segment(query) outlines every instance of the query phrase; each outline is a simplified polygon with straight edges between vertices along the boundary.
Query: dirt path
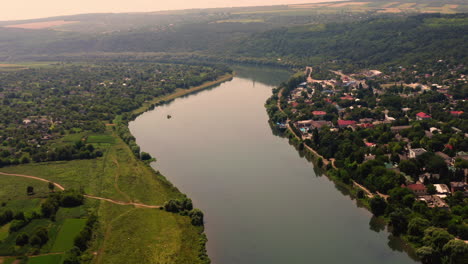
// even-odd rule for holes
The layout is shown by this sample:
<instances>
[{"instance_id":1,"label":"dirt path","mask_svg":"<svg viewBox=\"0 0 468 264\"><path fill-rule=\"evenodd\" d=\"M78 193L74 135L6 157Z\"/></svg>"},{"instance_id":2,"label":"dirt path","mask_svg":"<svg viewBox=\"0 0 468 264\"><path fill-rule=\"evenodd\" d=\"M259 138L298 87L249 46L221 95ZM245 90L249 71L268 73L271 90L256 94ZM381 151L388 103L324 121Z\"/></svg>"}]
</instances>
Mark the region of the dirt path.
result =
<instances>
[{"instance_id":1,"label":"dirt path","mask_svg":"<svg viewBox=\"0 0 468 264\"><path fill-rule=\"evenodd\" d=\"M53 182L50 181L45 179L34 176L18 174L11 174L0 172L0 175L12 176L17 177L27 178L32 179L49 183L50 182L54 184L57 188L63 191L65 188L61 185L57 183Z\"/></svg>"},{"instance_id":2,"label":"dirt path","mask_svg":"<svg viewBox=\"0 0 468 264\"><path fill-rule=\"evenodd\" d=\"M373 198L374 196L374 194L369 190L363 186L353 180L352 181L354 186L355 186L361 189L366 193L369 198Z\"/></svg>"},{"instance_id":3,"label":"dirt path","mask_svg":"<svg viewBox=\"0 0 468 264\"><path fill-rule=\"evenodd\" d=\"M308 66L307 68L306 66L305 74L308 74L307 78L307 82L309 83L313 83L314 81L314 80L311 75L312 75L313 69L312 67Z\"/></svg>"},{"instance_id":4,"label":"dirt path","mask_svg":"<svg viewBox=\"0 0 468 264\"><path fill-rule=\"evenodd\" d=\"M136 207L145 208L157 209L162 207L163 206L155 205L149 205L138 203L128 202L124 202L111 199L89 195L83 195L87 198L98 200L106 201L114 204L126 206L127 205L131 205ZM57 183L49 181L49 180L34 176L18 174L12 174L0 172L0 175L19 177L37 180L40 181L49 183L49 182L53 183L56 187L63 191L65 188L61 185Z\"/></svg>"},{"instance_id":5,"label":"dirt path","mask_svg":"<svg viewBox=\"0 0 468 264\"><path fill-rule=\"evenodd\" d=\"M117 161L114 156L113 161L116 166L118 170L115 174L114 183L114 187L117 191L119 193L123 196L124 196L127 201L132 201L132 200L126 193L121 190L118 184L120 176L120 165L118 161Z\"/></svg>"}]
</instances>

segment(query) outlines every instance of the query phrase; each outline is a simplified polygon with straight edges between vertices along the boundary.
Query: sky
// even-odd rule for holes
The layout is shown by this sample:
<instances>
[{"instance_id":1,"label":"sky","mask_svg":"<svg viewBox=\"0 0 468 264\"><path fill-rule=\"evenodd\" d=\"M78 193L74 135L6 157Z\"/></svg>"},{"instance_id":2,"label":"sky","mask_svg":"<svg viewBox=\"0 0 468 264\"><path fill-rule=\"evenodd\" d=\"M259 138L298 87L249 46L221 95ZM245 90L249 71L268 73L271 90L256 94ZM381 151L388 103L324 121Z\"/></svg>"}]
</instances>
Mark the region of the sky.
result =
<instances>
[{"instance_id":1,"label":"sky","mask_svg":"<svg viewBox=\"0 0 468 264\"><path fill-rule=\"evenodd\" d=\"M166 10L201 8L229 7L238 6L248 6L271 5L322 2L327 0L0 0L2 2L0 6L0 21L39 18L55 16L68 15L87 13L110 13L133 12L146 12Z\"/></svg>"}]
</instances>

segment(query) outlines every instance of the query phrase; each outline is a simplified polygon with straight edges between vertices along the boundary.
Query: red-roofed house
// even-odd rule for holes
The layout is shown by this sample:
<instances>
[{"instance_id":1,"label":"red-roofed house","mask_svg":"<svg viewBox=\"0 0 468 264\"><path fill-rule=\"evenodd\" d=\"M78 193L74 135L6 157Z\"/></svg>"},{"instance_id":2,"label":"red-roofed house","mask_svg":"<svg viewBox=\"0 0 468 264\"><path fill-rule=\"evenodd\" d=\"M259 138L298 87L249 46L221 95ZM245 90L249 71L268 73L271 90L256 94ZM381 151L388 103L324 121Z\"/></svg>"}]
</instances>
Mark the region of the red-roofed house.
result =
<instances>
[{"instance_id":1,"label":"red-roofed house","mask_svg":"<svg viewBox=\"0 0 468 264\"><path fill-rule=\"evenodd\" d=\"M450 111L450 114L453 116L458 117L464 113L463 111Z\"/></svg>"},{"instance_id":2,"label":"red-roofed house","mask_svg":"<svg viewBox=\"0 0 468 264\"><path fill-rule=\"evenodd\" d=\"M427 190L425 186L423 184L418 183L414 184L411 184L405 187L407 188L414 192L416 195L420 196L425 195L427 194Z\"/></svg>"},{"instance_id":3,"label":"red-roofed house","mask_svg":"<svg viewBox=\"0 0 468 264\"><path fill-rule=\"evenodd\" d=\"M315 116L322 117L326 115L327 113L323 111L314 111L311 113Z\"/></svg>"},{"instance_id":4,"label":"red-roofed house","mask_svg":"<svg viewBox=\"0 0 468 264\"><path fill-rule=\"evenodd\" d=\"M364 124L359 124L360 127L365 128L372 128L375 126L373 124L367 123L362 123Z\"/></svg>"},{"instance_id":5,"label":"red-roofed house","mask_svg":"<svg viewBox=\"0 0 468 264\"><path fill-rule=\"evenodd\" d=\"M338 120L338 125L340 128L344 128L349 126L353 126L353 128L356 124L356 121L350 120Z\"/></svg>"},{"instance_id":6,"label":"red-roofed house","mask_svg":"<svg viewBox=\"0 0 468 264\"><path fill-rule=\"evenodd\" d=\"M293 105L291 106L295 108L296 107L300 104L296 102L292 102L291 105Z\"/></svg>"},{"instance_id":7,"label":"red-roofed house","mask_svg":"<svg viewBox=\"0 0 468 264\"><path fill-rule=\"evenodd\" d=\"M365 145L368 147L374 147L377 145L375 143L367 142L365 142Z\"/></svg>"},{"instance_id":8,"label":"red-roofed house","mask_svg":"<svg viewBox=\"0 0 468 264\"><path fill-rule=\"evenodd\" d=\"M416 114L416 119L419 120L423 120L430 119L431 117L431 116L423 112L418 112L420 113Z\"/></svg>"},{"instance_id":9,"label":"red-roofed house","mask_svg":"<svg viewBox=\"0 0 468 264\"><path fill-rule=\"evenodd\" d=\"M347 95L348 96L340 97L341 100L353 100L355 99L351 96Z\"/></svg>"},{"instance_id":10,"label":"red-roofed house","mask_svg":"<svg viewBox=\"0 0 468 264\"><path fill-rule=\"evenodd\" d=\"M332 100L329 98L325 98L324 101L328 103L332 103Z\"/></svg>"}]
</instances>

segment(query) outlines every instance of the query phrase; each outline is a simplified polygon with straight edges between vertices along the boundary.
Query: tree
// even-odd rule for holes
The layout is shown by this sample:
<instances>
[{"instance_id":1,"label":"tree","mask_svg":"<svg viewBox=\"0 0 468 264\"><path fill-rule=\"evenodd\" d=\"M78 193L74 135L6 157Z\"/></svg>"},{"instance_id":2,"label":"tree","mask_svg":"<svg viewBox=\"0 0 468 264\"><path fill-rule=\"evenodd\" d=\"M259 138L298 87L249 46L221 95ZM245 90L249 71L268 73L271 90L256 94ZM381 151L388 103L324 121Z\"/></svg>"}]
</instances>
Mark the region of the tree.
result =
<instances>
[{"instance_id":1,"label":"tree","mask_svg":"<svg viewBox=\"0 0 468 264\"><path fill-rule=\"evenodd\" d=\"M436 194L437 192L435 186L433 184L429 184L427 187L427 193L431 195Z\"/></svg>"},{"instance_id":2,"label":"tree","mask_svg":"<svg viewBox=\"0 0 468 264\"><path fill-rule=\"evenodd\" d=\"M53 192L55 188L55 185L51 182L48 183L48 188L50 192Z\"/></svg>"},{"instance_id":3,"label":"tree","mask_svg":"<svg viewBox=\"0 0 468 264\"><path fill-rule=\"evenodd\" d=\"M431 247L425 246L422 247L417 249L416 252L417 255L421 260L423 264L429 264L434 263L437 259L436 255L434 251Z\"/></svg>"},{"instance_id":4,"label":"tree","mask_svg":"<svg viewBox=\"0 0 468 264\"><path fill-rule=\"evenodd\" d=\"M202 211L198 209L193 209L193 210L189 212L189 217L190 215L192 225L197 226L203 226L204 220L204 215Z\"/></svg>"},{"instance_id":5,"label":"tree","mask_svg":"<svg viewBox=\"0 0 468 264\"><path fill-rule=\"evenodd\" d=\"M419 167L411 160L404 160L399 163L399 169L403 172L409 175L413 176L417 176L418 173L419 175Z\"/></svg>"},{"instance_id":6,"label":"tree","mask_svg":"<svg viewBox=\"0 0 468 264\"><path fill-rule=\"evenodd\" d=\"M23 246L29 243L29 236L26 234L24 233L22 233L18 235L16 239L16 245L21 246Z\"/></svg>"},{"instance_id":7,"label":"tree","mask_svg":"<svg viewBox=\"0 0 468 264\"><path fill-rule=\"evenodd\" d=\"M448 256L448 264L467 263L468 263L468 243L467 245L464 241L458 240L452 240L445 244L443 248L443 252L445 256Z\"/></svg>"},{"instance_id":8,"label":"tree","mask_svg":"<svg viewBox=\"0 0 468 264\"><path fill-rule=\"evenodd\" d=\"M141 155L141 160L145 161L147 160L151 160L152 158L150 154L145 152L142 152Z\"/></svg>"},{"instance_id":9,"label":"tree","mask_svg":"<svg viewBox=\"0 0 468 264\"><path fill-rule=\"evenodd\" d=\"M454 238L453 236L449 234L446 230L439 228L433 227L429 227L424 231L424 235L423 240L424 245L432 247L435 251L440 252L442 251L442 249L446 243Z\"/></svg>"},{"instance_id":10,"label":"tree","mask_svg":"<svg viewBox=\"0 0 468 264\"><path fill-rule=\"evenodd\" d=\"M28 186L27 189L27 195L33 195L34 193L34 187L30 186Z\"/></svg>"},{"instance_id":11,"label":"tree","mask_svg":"<svg viewBox=\"0 0 468 264\"><path fill-rule=\"evenodd\" d=\"M384 214L386 207L387 209L387 204L383 198L379 196L372 198L370 201L371 212L376 216L379 216Z\"/></svg>"},{"instance_id":12,"label":"tree","mask_svg":"<svg viewBox=\"0 0 468 264\"><path fill-rule=\"evenodd\" d=\"M400 209L395 210L397 211L391 213L390 216L390 224L392 227L392 233L397 236L406 233L408 225L407 215L409 215L407 213Z\"/></svg>"},{"instance_id":13,"label":"tree","mask_svg":"<svg viewBox=\"0 0 468 264\"><path fill-rule=\"evenodd\" d=\"M430 222L427 220L419 217L415 217L410 220L408 226L408 234L415 236L423 236L424 234L424 230L428 227L430 226Z\"/></svg>"}]
</instances>

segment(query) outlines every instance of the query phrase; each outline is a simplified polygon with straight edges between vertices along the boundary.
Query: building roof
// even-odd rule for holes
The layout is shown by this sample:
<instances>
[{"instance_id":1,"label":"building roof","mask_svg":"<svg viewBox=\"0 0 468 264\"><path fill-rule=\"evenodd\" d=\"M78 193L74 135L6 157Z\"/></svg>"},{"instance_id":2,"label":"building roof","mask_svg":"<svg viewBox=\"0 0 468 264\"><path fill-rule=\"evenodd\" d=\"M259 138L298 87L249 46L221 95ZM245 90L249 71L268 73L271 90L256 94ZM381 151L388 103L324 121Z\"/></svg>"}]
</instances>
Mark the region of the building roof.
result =
<instances>
[{"instance_id":1,"label":"building roof","mask_svg":"<svg viewBox=\"0 0 468 264\"><path fill-rule=\"evenodd\" d=\"M418 184L419 183L415 184L411 184L407 186L407 188L413 191L425 191L426 189L426 187L422 184Z\"/></svg>"},{"instance_id":2,"label":"building roof","mask_svg":"<svg viewBox=\"0 0 468 264\"><path fill-rule=\"evenodd\" d=\"M413 152L417 155L422 154L426 152L428 152L423 148L413 148L415 149L411 149L409 150Z\"/></svg>"},{"instance_id":3,"label":"building roof","mask_svg":"<svg viewBox=\"0 0 468 264\"><path fill-rule=\"evenodd\" d=\"M323 127L323 126L327 126L332 127L332 122L328 121L311 121L311 127L317 128L319 129Z\"/></svg>"},{"instance_id":4,"label":"building roof","mask_svg":"<svg viewBox=\"0 0 468 264\"><path fill-rule=\"evenodd\" d=\"M354 100L354 98L353 97L348 95L349 96L340 97L341 100Z\"/></svg>"},{"instance_id":5,"label":"building roof","mask_svg":"<svg viewBox=\"0 0 468 264\"><path fill-rule=\"evenodd\" d=\"M374 125L369 123L362 123L364 124L359 124L360 127L365 128L370 128L374 127Z\"/></svg>"},{"instance_id":6,"label":"building roof","mask_svg":"<svg viewBox=\"0 0 468 264\"><path fill-rule=\"evenodd\" d=\"M434 184L434 186L436 189L437 193L443 194L446 193L450 193L450 190L447 185L443 184Z\"/></svg>"},{"instance_id":7,"label":"building roof","mask_svg":"<svg viewBox=\"0 0 468 264\"><path fill-rule=\"evenodd\" d=\"M367 142L365 142L365 145L369 147L374 147L377 145L375 143Z\"/></svg>"},{"instance_id":8,"label":"building roof","mask_svg":"<svg viewBox=\"0 0 468 264\"><path fill-rule=\"evenodd\" d=\"M427 118L431 118L431 116L423 112L420 112L416 114L417 117L424 118L424 119Z\"/></svg>"},{"instance_id":9,"label":"building roof","mask_svg":"<svg viewBox=\"0 0 468 264\"><path fill-rule=\"evenodd\" d=\"M463 182L450 182L451 187L454 188L464 188L466 184Z\"/></svg>"},{"instance_id":10,"label":"building roof","mask_svg":"<svg viewBox=\"0 0 468 264\"><path fill-rule=\"evenodd\" d=\"M297 107L299 104L300 103L294 102L291 103L292 107Z\"/></svg>"},{"instance_id":11,"label":"building roof","mask_svg":"<svg viewBox=\"0 0 468 264\"><path fill-rule=\"evenodd\" d=\"M350 120L338 120L338 125L340 126L344 126L355 125L356 123L356 121Z\"/></svg>"},{"instance_id":12,"label":"building roof","mask_svg":"<svg viewBox=\"0 0 468 264\"><path fill-rule=\"evenodd\" d=\"M327 113L323 111L313 111L312 114L317 116L320 115L326 115Z\"/></svg>"},{"instance_id":13,"label":"building roof","mask_svg":"<svg viewBox=\"0 0 468 264\"><path fill-rule=\"evenodd\" d=\"M449 112L453 115L460 115L464 113L463 111L451 111Z\"/></svg>"}]
</instances>

